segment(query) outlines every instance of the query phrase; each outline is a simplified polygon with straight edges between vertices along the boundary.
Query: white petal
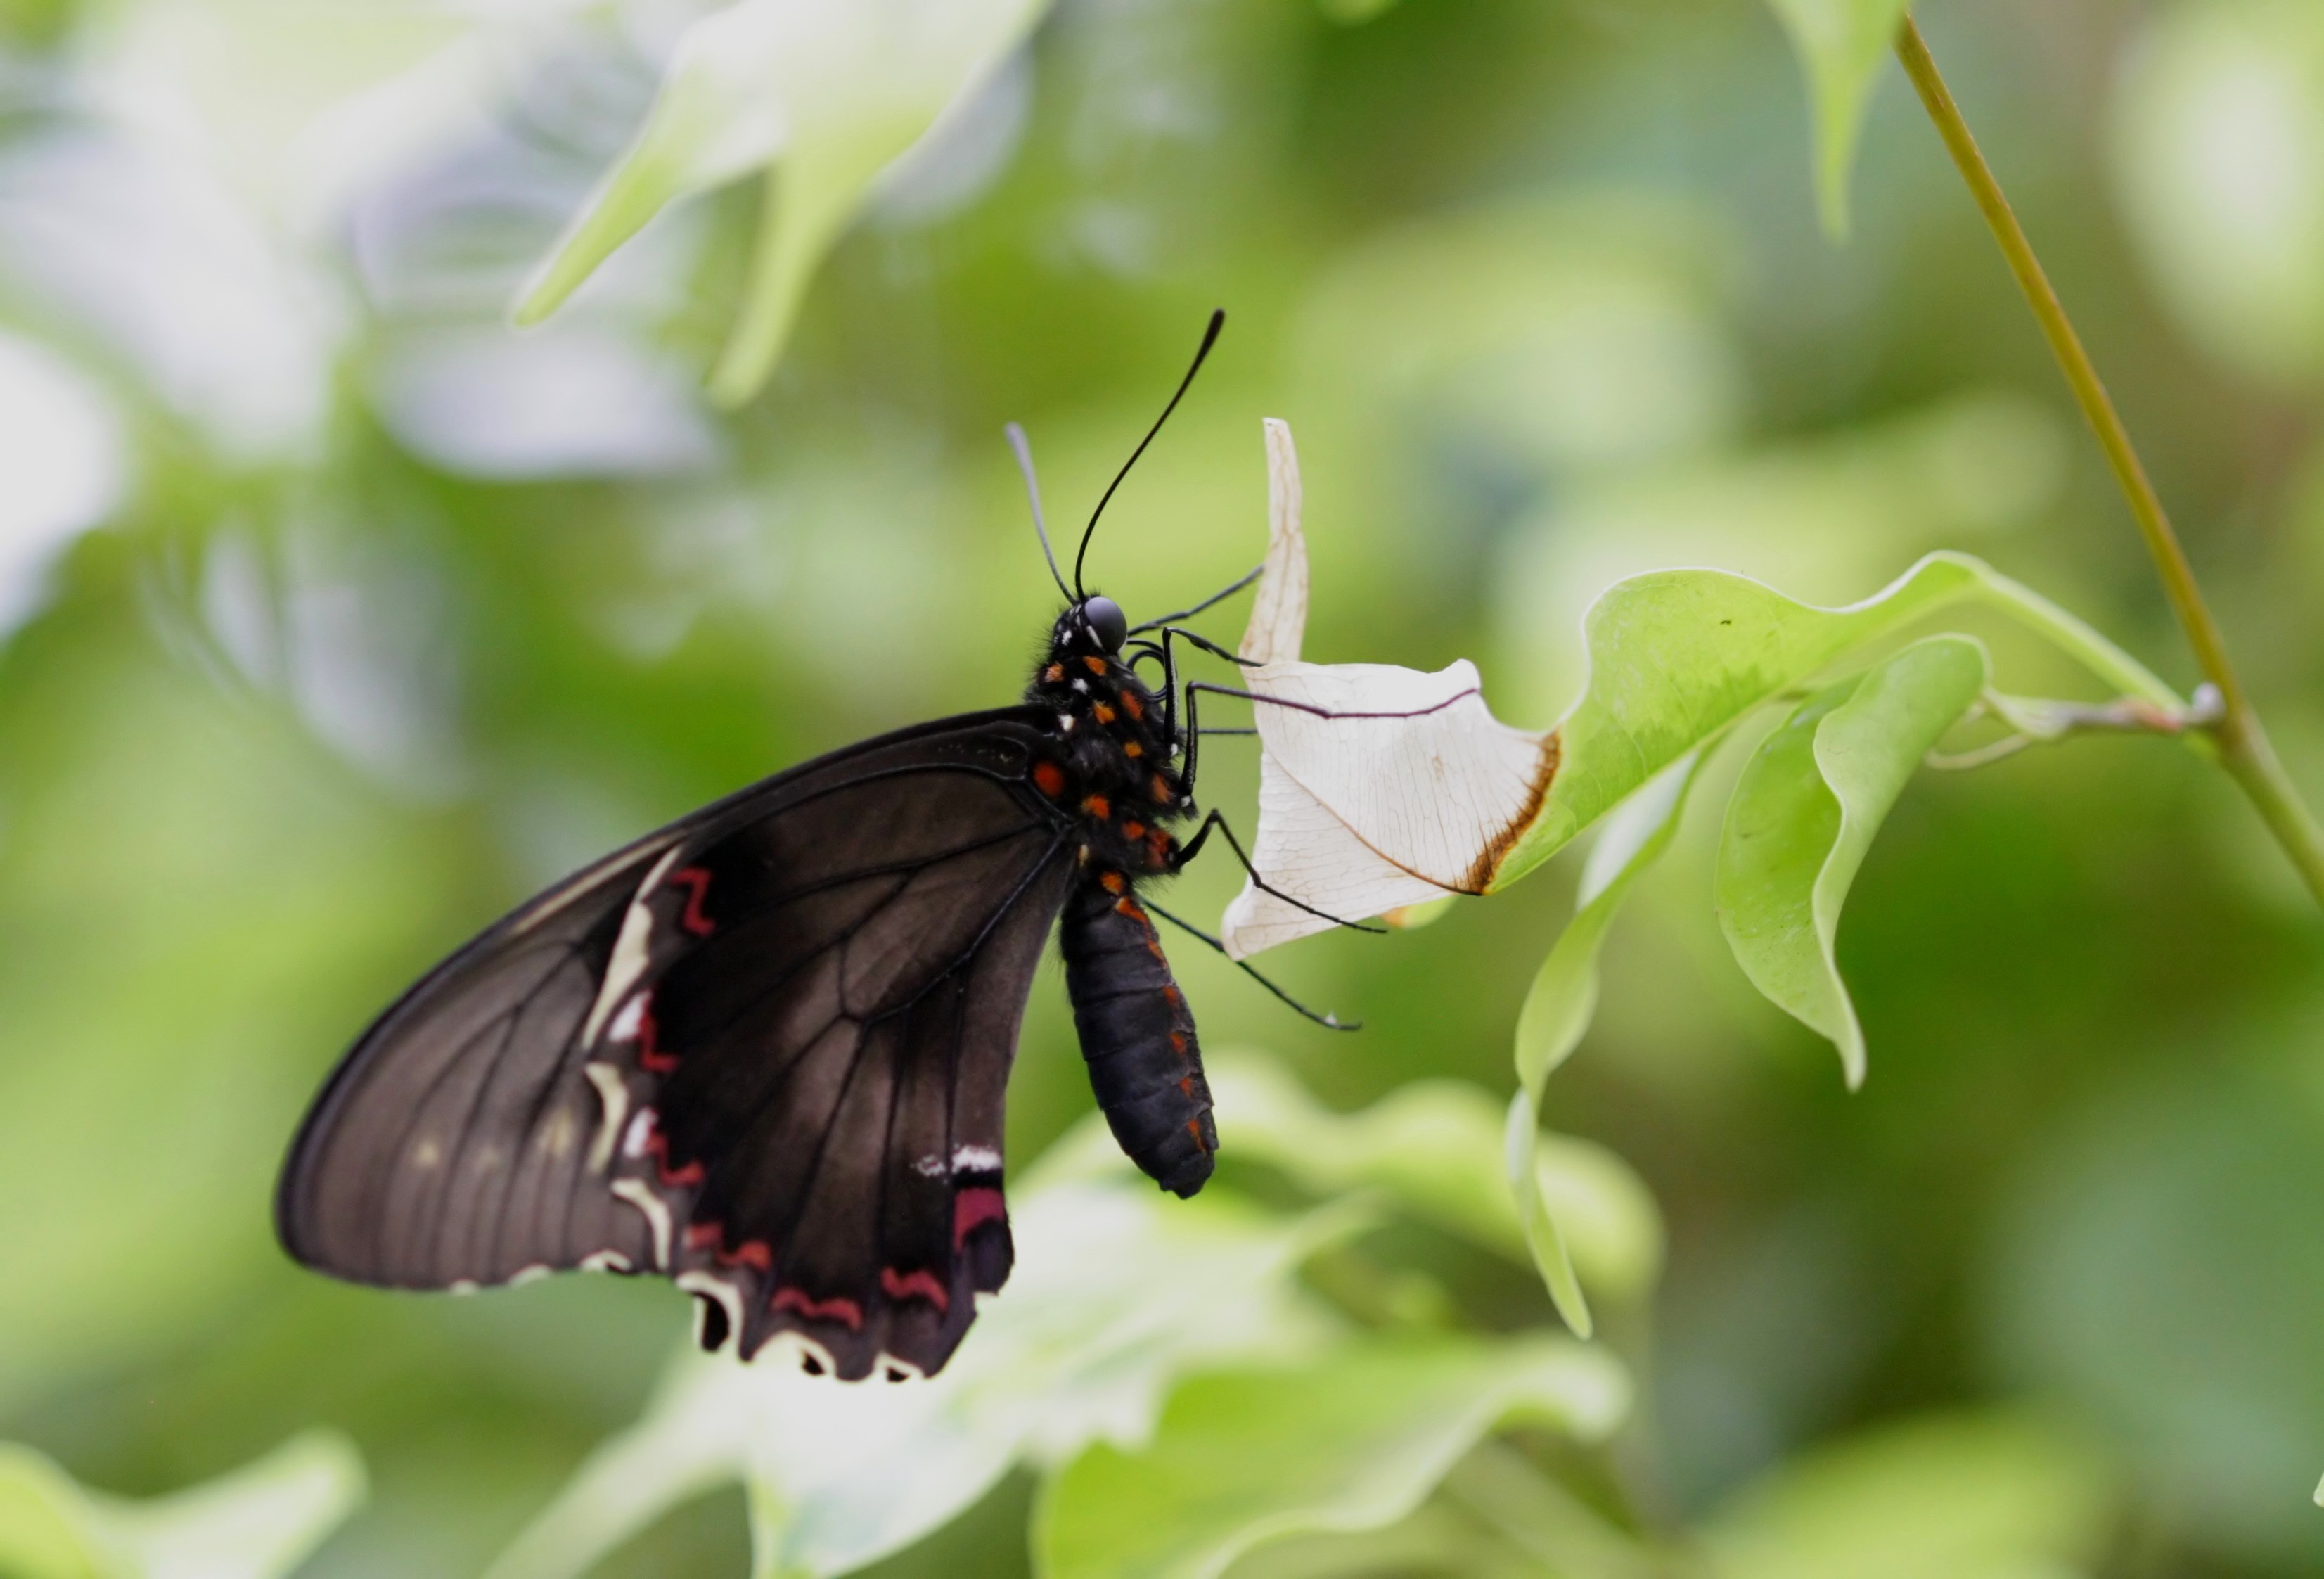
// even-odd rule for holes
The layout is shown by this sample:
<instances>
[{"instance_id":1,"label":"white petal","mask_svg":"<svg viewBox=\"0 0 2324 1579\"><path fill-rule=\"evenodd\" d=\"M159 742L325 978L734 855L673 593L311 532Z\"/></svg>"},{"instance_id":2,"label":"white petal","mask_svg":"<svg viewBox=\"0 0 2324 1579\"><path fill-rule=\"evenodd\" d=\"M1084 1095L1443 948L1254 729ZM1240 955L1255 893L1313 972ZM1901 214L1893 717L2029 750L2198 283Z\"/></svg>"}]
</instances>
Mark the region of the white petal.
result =
<instances>
[{"instance_id":1,"label":"white petal","mask_svg":"<svg viewBox=\"0 0 2324 1579\"><path fill-rule=\"evenodd\" d=\"M1222 919L1222 939L1235 958L1331 927L1331 917L1351 920L1456 893L1484 892L1500 856L1534 817L1557 762L1556 737L1511 728L1494 719L1481 698L1477 670L1465 660L1433 675L1385 664L1314 665L1296 660L1305 612L1307 582L1296 461L1287 425L1271 420L1266 425L1270 472L1270 548L1242 653L1269 661L1243 674L1247 687L1259 695L1322 709L1330 716L1265 701L1252 704L1261 743L1260 812L1252 863L1278 897L1248 881Z\"/></svg>"},{"instance_id":2,"label":"white petal","mask_svg":"<svg viewBox=\"0 0 2324 1579\"><path fill-rule=\"evenodd\" d=\"M1299 659L1308 601L1307 568L1302 525L1303 494L1296 451L1288 424L1278 419L1264 419L1263 429L1268 458L1269 495L1269 544L1246 632L1238 651L1241 656L1265 665L1289 662Z\"/></svg>"}]
</instances>

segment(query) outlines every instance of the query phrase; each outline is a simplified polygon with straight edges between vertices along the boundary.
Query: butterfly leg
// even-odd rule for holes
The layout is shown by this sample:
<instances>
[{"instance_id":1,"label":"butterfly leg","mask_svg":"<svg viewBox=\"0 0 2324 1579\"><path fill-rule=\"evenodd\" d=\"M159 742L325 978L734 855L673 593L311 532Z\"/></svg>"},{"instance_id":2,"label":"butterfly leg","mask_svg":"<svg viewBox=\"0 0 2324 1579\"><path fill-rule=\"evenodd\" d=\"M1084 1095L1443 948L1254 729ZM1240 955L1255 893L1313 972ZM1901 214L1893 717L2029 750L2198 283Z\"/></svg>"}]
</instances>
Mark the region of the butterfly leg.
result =
<instances>
[{"instance_id":1,"label":"butterfly leg","mask_svg":"<svg viewBox=\"0 0 2324 1579\"><path fill-rule=\"evenodd\" d=\"M1305 1006L1246 962L1233 959L1219 938L1195 927L1148 900L1141 900L1146 908L1231 960L1239 968L1297 1012L1317 1024L1336 1030L1352 1031L1361 1030L1361 1021L1343 1022L1329 1012L1320 1013Z\"/></svg>"},{"instance_id":2,"label":"butterfly leg","mask_svg":"<svg viewBox=\"0 0 2324 1579\"><path fill-rule=\"evenodd\" d=\"M1174 853L1169 871L1174 875L1194 859L1213 828L1222 833L1256 888L1307 913L1343 928L1375 934L1385 933L1386 928L1340 918L1308 905L1268 884L1259 874L1219 809L1211 810L1193 837Z\"/></svg>"},{"instance_id":3,"label":"butterfly leg","mask_svg":"<svg viewBox=\"0 0 2324 1579\"><path fill-rule=\"evenodd\" d=\"M1258 693L1204 681L1189 681L1185 688L1190 705L1194 692L1202 691L1290 708L1327 719L1365 719L1420 717L1438 712L1478 693L1478 688L1469 688L1426 707L1395 711L1340 711L1283 697Z\"/></svg>"},{"instance_id":4,"label":"butterfly leg","mask_svg":"<svg viewBox=\"0 0 2324 1579\"><path fill-rule=\"evenodd\" d=\"M1263 562L1230 585L1188 608L1131 627L1130 634L1139 634L1149 630L1167 628L1172 623L1192 617L1205 611L1250 585L1264 572L1265 566Z\"/></svg>"}]
</instances>

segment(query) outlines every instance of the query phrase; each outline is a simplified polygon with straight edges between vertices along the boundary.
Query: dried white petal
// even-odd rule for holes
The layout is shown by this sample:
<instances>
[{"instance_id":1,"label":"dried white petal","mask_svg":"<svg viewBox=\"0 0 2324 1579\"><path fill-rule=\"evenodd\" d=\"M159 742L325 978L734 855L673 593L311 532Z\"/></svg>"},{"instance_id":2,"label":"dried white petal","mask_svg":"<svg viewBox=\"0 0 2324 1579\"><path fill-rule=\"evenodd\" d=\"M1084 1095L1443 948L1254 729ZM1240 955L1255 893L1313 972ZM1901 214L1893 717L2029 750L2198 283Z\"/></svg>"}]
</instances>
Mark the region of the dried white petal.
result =
<instances>
[{"instance_id":1,"label":"dried white petal","mask_svg":"<svg viewBox=\"0 0 2324 1579\"><path fill-rule=\"evenodd\" d=\"M1332 926L1459 893L1483 892L1502 856L1536 815L1557 764L1557 736L1514 729L1494 719L1480 697L1478 672L1466 660L1434 674L1383 664L1315 665L1296 660L1308 596L1296 462L1287 425L1267 424L1270 476L1270 548L1242 654L1268 660L1243 672L1246 688L1270 700L1251 704L1261 743L1260 809L1251 858L1274 894L1248 881L1224 916L1221 935L1236 959ZM1328 717L1284 702L1323 709Z\"/></svg>"}]
</instances>

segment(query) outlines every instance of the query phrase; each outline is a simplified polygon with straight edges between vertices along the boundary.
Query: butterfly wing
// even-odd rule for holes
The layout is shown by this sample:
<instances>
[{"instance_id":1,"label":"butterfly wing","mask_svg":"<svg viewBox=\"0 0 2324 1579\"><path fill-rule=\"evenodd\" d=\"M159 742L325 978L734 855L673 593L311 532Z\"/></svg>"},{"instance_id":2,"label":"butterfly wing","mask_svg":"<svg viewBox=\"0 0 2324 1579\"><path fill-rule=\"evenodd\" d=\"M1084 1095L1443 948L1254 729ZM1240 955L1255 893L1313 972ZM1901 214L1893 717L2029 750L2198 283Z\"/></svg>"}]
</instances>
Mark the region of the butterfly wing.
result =
<instances>
[{"instance_id":1,"label":"butterfly wing","mask_svg":"<svg viewBox=\"0 0 2324 1579\"><path fill-rule=\"evenodd\" d=\"M1029 777L1047 742L1033 709L1011 709L944 721L867 743L774 777L644 838L522 906L437 967L362 1036L323 1091L293 1147L277 1197L282 1242L303 1263L352 1280L409 1288L480 1287L570 1266L665 1273L701 1297L709 1346L733 1333L746 1356L782 1332L842 1376L936 1371L973 1319L976 1292L998 1289L1012 1260L1000 1179L1004 1088L1032 973L1074 874L1067 825Z\"/></svg>"}]
</instances>

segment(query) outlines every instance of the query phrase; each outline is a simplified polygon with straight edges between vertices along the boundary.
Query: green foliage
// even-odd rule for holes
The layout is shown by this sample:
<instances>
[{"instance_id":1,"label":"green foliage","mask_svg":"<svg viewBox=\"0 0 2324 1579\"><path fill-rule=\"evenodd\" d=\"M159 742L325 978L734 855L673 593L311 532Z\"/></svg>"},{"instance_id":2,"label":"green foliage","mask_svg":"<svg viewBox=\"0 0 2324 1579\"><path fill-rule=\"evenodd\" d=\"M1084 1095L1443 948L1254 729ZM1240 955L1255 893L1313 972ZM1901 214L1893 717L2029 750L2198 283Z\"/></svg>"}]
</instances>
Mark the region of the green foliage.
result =
<instances>
[{"instance_id":1,"label":"green foliage","mask_svg":"<svg viewBox=\"0 0 2324 1579\"><path fill-rule=\"evenodd\" d=\"M1790 37L1809 85L1815 146L1815 174L1818 203L1827 231L1835 237L1844 237L1849 228L1848 189L1864 115L1894 38L1907 12L1907 0L1768 0Z\"/></svg>"},{"instance_id":2,"label":"green foliage","mask_svg":"<svg viewBox=\"0 0 2324 1579\"><path fill-rule=\"evenodd\" d=\"M1744 577L1711 571L1675 570L1635 577L1613 586L1590 608L1582 633L1589 667L1588 685L1557 727L1562 751L1558 770L1540 808L1494 875L1499 889L1527 874L1625 797L1750 712L1869 645L1946 608L1976 602L2001 610L2057 643L2106 681L2172 708L2185 706L2168 687L2078 620L1969 556L1939 552L1870 598L1841 608L1812 607Z\"/></svg>"},{"instance_id":3,"label":"green foliage","mask_svg":"<svg viewBox=\"0 0 2324 1579\"><path fill-rule=\"evenodd\" d=\"M1173 1396L1149 1442L1130 1452L1101 1445L1084 1455L1047 1486L1035 1523L1036 1557L1047 1579L1214 1579L1240 1554L1270 1540L1313 1531L1377 1529L1410 1513L1464 1454L1498 1424L1520 1420L1595 1439L1619 1422L1628 1402L1625 1375L1604 1356L1554 1340L1497 1344L1434 1339L1345 1344L1297 1368L1216 1374L1190 1382Z\"/></svg>"},{"instance_id":4,"label":"green foliage","mask_svg":"<svg viewBox=\"0 0 2324 1579\"><path fill-rule=\"evenodd\" d=\"M1516 1029L1517 1093L1507 1122L1506 1169L1535 1261L1565 1322L1585 1338L1594 1326L1555 1213L1531 1163L1550 1075L1581 1041L1598 1006L1598 955L1629 886L1670 845L1695 777L1725 735L1753 711L1942 610L1979 602L2015 619L2134 697L2181 711L2170 688L2081 622L1965 555L1936 554L1871 599L1837 610L1804 605L1747 578L1705 571L1657 572L1619 582L1593 605L1583 624L1590 679L1555 733L1562 753L1547 797L1499 872L1497 887L1523 875L1611 803L1616 805L1583 872L1572 919L1538 970ZM1835 1042L1851 1089L1864 1079L1865 1043L1833 952L1843 902L1879 826L1921 762L1987 691L1990 665L1981 643L1943 635L1924 640L1812 694L1760 743L1732 795L1720 848L1715 901L1729 946L1754 985L1773 1002ZM2039 715L2049 704L2012 705L2013 713Z\"/></svg>"},{"instance_id":5,"label":"green foliage","mask_svg":"<svg viewBox=\"0 0 2324 1579\"><path fill-rule=\"evenodd\" d=\"M13 1441L7 1568L90 1564L82 1513L143 1509L321 1420L359 1442L374 1488L307 1571L452 1575L592 1564L595 1579L743 1573L753 1517L774 1559L902 1579L1025 1579L1027 1509L1089 1456L1135 1463L1218 1378L1322 1376L1342 1353L1545 1350L1553 1225L1637 1411L1607 1442L1521 1425L1489 1432L1391 1524L1273 1538L1233 1561L1229 1579L1637 1579L1746 1572L2309 1574L2324 1451L2323 1266L2303 1214L2324 1187L2314 916L2194 751L2096 737L1906 787L1847 899L1844 986L1881 1073L1847 1096L1819 1039L1751 989L1711 908L1720 817L1763 728L1931 632L1974 633L2011 692L2178 699L2008 586L2038 584L2185 686L2190 673L1977 220L1922 133L1857 144L1858 245L1829 247L1801 151L1797 62L1763 4L1060 7L976 67L893 174L849 189L902 124L833 135L815 230L792 226L787 155L738 134L724 165L658 121L704 5L449 7L363 0L27 0L0 15L11 52L0 153L0 1437ZM1055 524L1080 522L1142 431L1213 303L1232 318L1204 377L1108 509L1091 565L1135 617L1187 605L1249 568L1262 547L1263 415L1296 420L1308 467L1317 660L1477 665L1500 716L1545 726L1578 691L1576 624L1604 587L1665 566L1748 574L1772 632L1843 614L1860 631L1765 676L1652 607L1592 662L1643 705L1634 762L1609 706L1527 862L1598 829L1568 940L1558 878L1450 907L1423 931L1305 939L1260 963L1296 996L1367 1021L1359 1037L1312 1030L1206 950L1169 943L1221 1077L1218 1197L1186 1209L1102 1172L1071 1181L1103 1242L1054 1237L1157 1308L1063 1297L1039 1332L1017 1282L985 1313L990 1391L840 1390L673 1354L687 1303L652 1280L563 1279L458 1300L351 1288L297 1273L271 1243L268 1187L298 1111L351 1035L433 959L543 882L711 797L869 733L1011 697L1055 604L999 427L1027 423ZM2293 773L2324 774L2324 549L2315 7L2265 0L2163 0L2112 14L1932 5L1923 20L2140 434ZM1016 1208L1091 1101L1055 974L1036 983L1010 1102ZM1965 549L2014 577L1906 614L1840 607L1935 549ZM669 198L537 328L504 317L576 216L595 242ZM780 374L733 411L702 396L751 301ZM1205 743L1203 798L1250 831L1251 746ZM1886 40L1837 9L1793 11L1875 81ZM1200 925L1241 881L1215 850L1162 900ZM1204 1547L1125 1482L1111 1506L1127 1537ZM728 118L741 131L777 76L738 55ZM1665 656L1700 666L1717 695L1647 694ZM697 163L627 166L650 134ZM1262 1520L1319 1505L1273 1480Z\"/></svg>"},{"instance_id":6,"label":"green foliage","mask_svg":"<svg viewBox=\"0 0 2324 1579\"><path fill-rule=\"evenodd\" d=\"M291 1573L364 1497L364 1466L351 1444L336 1432L317 1431L295 1438L257 1462L201 1486L141 1502L86 1491L43 1454L14 1445L0 1445L0 1570L15 1579L274 1579Z\"/></svg>"},{"instance_id":7,"label":"green foliage","mask_svg":"<svg viewBox=\"0 0 2324 1579\"><path fill-rule=\"evenodd\" d=\"M796 0L740 0L696 22L680 41L649 120L516 304L516 322L535 324L558 309L607 258L673 200L764 170L761 226L742 314L709 382L715 398L736 405L759 391L771 373L813 273L862 205L875 180L1031 30L1045 7L1042 0L982 0L874 8L800 4Z\"/></svg>"},{"instance_id":8,"label":"green foliage","mask_svg":"<svg viewBox=\"0 0 2324 1579\"><path fill-rule=\"evenodd\" d=\"M2083 1436L2051 1419L2002 1415L1927 1417L1858 1437L1809 1456L1741 1493L1714 1517L1703 1537L1722 1579L2023 1579L2089 1574L2103 1553L2117 1493L2109 1467Z\"/></svg>"},{"instance_id":9,"label":"green foliage","mask_svg":"<svg viewBox=\"0 0 2324 1579\"><path fill-rule=\"evenodd\" d=\"M1518 1018L1516 1058L1519 1085L1508 1119L1507 1170L1529 1250L1562 1316L1579 1335L1590 1336L1594 1325L1573 1266L1563 1214L1543 1187L1534 1155L1541 1143L1536 1138L1547 1078L1578 1045L1596 1011L1599 988L1598 957L1608 929L1636 877L1657 859L1676 832L1685 799L1704 756L1698 751L1672 764L1613 813L1591 852L1576 896L1574 917L1538 970Z\"/></svg>"},{"instance_id":10,"label":"green foliage","mask_svg":"<svg viewBox=\"0 0 2324 1579\"><path fill-rule=\"evenodd\" d=\"M1052 1475L1037 1537L1051 1573L1208 1572L1267 1534L1391 1521L1409 1510L1484 1432L1515 1415L1593 1440L1618 1425L1628 1406L1628 1376L1614 1357L1529 1339L1501 1344L1416 1332L1353 1338L1342 1317L1294 1288L1299 1265L1364 1228L1383 1199L1491 1249L1523 1255L1491 1164L1496 1118L1489 1097L1447 1081L1406 1088L1364 1113L1330 1115L1269 1062L1244 1053L1220 1060L1218 1085L1249 1158L1274 1161L1332 1202L1305 1214L1266 1211L1219 1183L1191 1202L1166 1201L1131 1174L1094 1118L1058 1143L1014 1195L1012 1219L1021 1257L1004 1297L988 1301L969 1340L940 1378L905 1389L860 1389L779 1367L681 1353L641 1422L604 1445L492 1569L493 1579L559 1579L577 1574L662 1512L713 1486L740 1480L749 1494L757 1574L783 1578L844 1574L915 1542L973 1504L1020 1460ZM1618 1164L1574 1162L1545 1158L1574 1214L1595 1226L1590 1265L1635 1273L1659 1239L1650 1200ZM1102 1445L1146 1442L1189 1500L1232 1496L1240 1521L1153 1519L1150 1480ZM1277 1473L1254 1477L1199 1444L1204 1433L1239 1437L1250 1419L1273 1419L1282 1437L1249 1449ZM1247 1391L1243 1374L1188 1383L1186 1376L1256 1362L1266 1363L1250 1406L1222 1405ZM1140 1547L1157 1538L1198 1543L1182 1554ZM1380 1141L1378 1156L1344 1143L1351 1136Z\"/></svg>"},{"instance_id":11,"label":"green foliage","mask_svg":"<svg viewBox=\"0 0 2324 1579\"><path fill-rule=\"evenodd\" d=\"M1960 637L1935 637L1914 645L1865 671L1818 692L1775 728L1756 751L1729 803L1720 845L1715 891L1720 922L1738 962L1763 994L1836 1043L1849 1086L1861 1085L1865 1069L1864 1038L1838 972L1834 946L1841 906L1881 823L1923 759L1978 699L1989 676L1982 646Z\"/></svg>"}]
</instances>

